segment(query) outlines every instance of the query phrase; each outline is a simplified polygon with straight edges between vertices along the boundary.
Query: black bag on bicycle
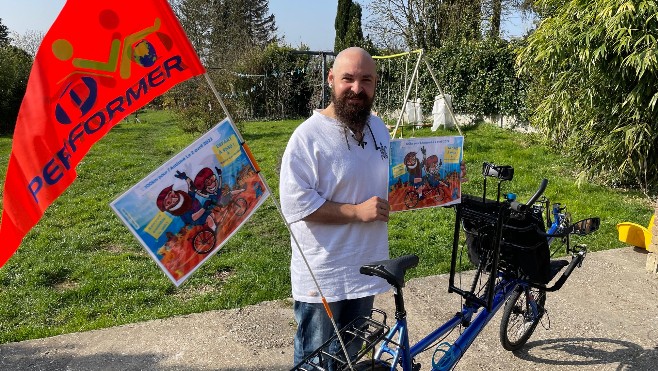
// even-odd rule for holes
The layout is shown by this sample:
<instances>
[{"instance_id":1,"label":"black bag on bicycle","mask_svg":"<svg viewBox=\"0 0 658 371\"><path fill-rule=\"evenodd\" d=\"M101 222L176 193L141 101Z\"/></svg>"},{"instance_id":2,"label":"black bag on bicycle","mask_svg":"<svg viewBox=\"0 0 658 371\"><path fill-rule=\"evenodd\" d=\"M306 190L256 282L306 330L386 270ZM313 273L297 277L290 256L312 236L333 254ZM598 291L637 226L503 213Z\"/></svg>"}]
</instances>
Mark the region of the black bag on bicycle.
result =
<instances>
[{"instance_id":1,"label":"black bag on bicycle","mask_svg":"<svg viewBox=\"0 0 658 371\"><path fill-rule=\"evenodd\" d=\"M511 213L498 202L468 195L463 195L461 204L463 216L462 224L465 232L469 260L477 267L483 259L487 264L484 269L490 270L491 256L495 248L495 234L499 213L506 213L502 221L499 270L514 274L521 278L525 278L534 283L545 284L550 280L550 252L545 232L545 226L541 213L531 209L521 213Z\"/></svg>"}]
</instances>

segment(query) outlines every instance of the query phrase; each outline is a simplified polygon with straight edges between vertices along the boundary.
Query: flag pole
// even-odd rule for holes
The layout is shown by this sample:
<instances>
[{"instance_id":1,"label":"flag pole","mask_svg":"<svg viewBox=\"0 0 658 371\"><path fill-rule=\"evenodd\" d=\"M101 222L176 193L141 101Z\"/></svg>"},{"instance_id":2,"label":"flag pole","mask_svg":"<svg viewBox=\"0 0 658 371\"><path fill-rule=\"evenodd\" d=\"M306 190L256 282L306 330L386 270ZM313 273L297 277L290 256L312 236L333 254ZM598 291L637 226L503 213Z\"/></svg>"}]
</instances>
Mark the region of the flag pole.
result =
<instances>
[{"instance_id":1,"label":"flag pole","mask_svg":"<svg viewBox=\"0 0 658 371\"><path fill-rule=\"evenodd\" d=\"M265 178L263 177L250 149L235 126L234 122L227 108L209 76L207 72L204 74L206 81L228 118L231 125L238 136L240 145L244 148L251 162L270 195L271 199L282 218L286 227L290 234L294 244L299 252L308 270L321 298L325 310L333 326L348 364L350 370L354 371L350 358L328 303L305 255L299 243L282 211L281 207Z\"/></svg>"}]
</instances>

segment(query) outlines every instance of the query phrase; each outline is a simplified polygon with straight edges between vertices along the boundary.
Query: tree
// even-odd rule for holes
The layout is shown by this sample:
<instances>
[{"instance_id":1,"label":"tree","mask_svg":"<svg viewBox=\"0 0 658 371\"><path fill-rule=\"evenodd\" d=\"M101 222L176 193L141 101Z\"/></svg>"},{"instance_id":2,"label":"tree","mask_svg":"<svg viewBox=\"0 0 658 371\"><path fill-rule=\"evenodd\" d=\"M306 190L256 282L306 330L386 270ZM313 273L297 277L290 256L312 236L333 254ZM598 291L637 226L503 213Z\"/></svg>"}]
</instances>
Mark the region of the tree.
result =
<instances>
[{"instance_id":1,"label":"tree","mask_svg":"<svg viewBox=\"0 0 658 371\"><path fill-rule=\"evenodd\" d=\"M423 48L428 50L441 47L444 43L454 41L458 42L476 40L486 37L501 38L501 24L507 17L517 17L519 12L526 14L535 12L534 0L371 0L368 10L371 15L366 25L366 29L379 47L390 50Z\"/></svg>"},{"instance_id":2,"label":"tree","mask_svg":"<svg viewBox=\"0 0 658 371\"><path fill-rule=\"evenodd\" d=\"M272 43L277 41L276 33L277 29L274 14L269 14L269 9L268 0L253 0L253 6L247 9L248 25L250 28L249 34L251 35L253 44L261 48L265 48Z\"/></svg>"},{"instance_id":3,"label":"tree","mask_svg":"<svg viewBox=\"0 0 658 371\"><path fill-rule=\"evenodd\" d=\"M502 0L491 0L490 3L491 6L490 25L488 32L488 36L496 38L500 36L500 32L502 11Z\"/></svg>"},{"instance_id":4,"label":"tree","mask_svg":"<svg viewBox=\"0 0 658 371\"><path fill-rule=\"evenodd\" d=\"M482 12L483 20L482 28L484 36L491 38L501 38L502 23L506 18L517 17L521 14L525 15L534 13L532 6L535 0L482 0Z\"/></svg>"},{"instance_id":5,"label":"tree","mask_svg":"<svg viewBox=\"0 0 658 371\"><path fill-rule=\"evenodd\" d=\"M32 57L23 50L10 44L11 40L8 29L0 20L0 59L2 66L0 69L0 132L10 132L14 129L18 113L26 88L32 63Z\"/></svg>"},{"instance_id":6,"label":"tree","mask_svg":"<svg viewBox=\"0 0 658 371\"><path fill-rule=\"evenodd\" d=\"M43 31L28 30L23 34L19 34L15 32L12 32L12 40L11 44L23 50L27 53L34 58L43 39L45 35Z\"/></svg>"},{"instance_id":7,"label":"tree","mask_svg":"<svg viewBox=\"0 0 658 371\"><path fill-rule=\"evenodd\" d=\"M2 24L2 18L0 18L0 45L6 45L10 43L9 33L8 29L6 25Z\"/></svg>"},{"instance_id":8,"label":"tree","mask_svg":"<svg viewBox=\"0 0 658 371\"><path fill-rule=\"evenodd\" d=\"M611 184L640 187L646 190L658 183L658 112L656 108L658 95L658 3L650 1L614 0L591 2L572 0L538 0L535 5L544 18L540 26L528 39L517 60L522 74L533 79L529 91L532 122L543 130L554 145L571 152L585 171L583 175L597 176Z\"/></svg>"},{"instance_id":9,"label":"tree","mask_svg":"<svg viewBox=\"0 0 658 371\"><path fill-rule=\"evenodd\" d=\"M373 36L379 45L389 48L431 49L440 47L443 43L449 40L476 40L481 38L482 0L373 0L370 4L370 13L374 15L368 23L369 34Z\"/></svg>"},{"instance_id":10,"label":"tree","mask_svg":"<svg viewBox=\"0 0 658 371\"><path fill-rule=\"evenodd\" d=\"M254 48L263 49L271 43L277 41L275 20L274 15L269 14L268 0L251 0L241 1L219 0L210 3L206 0L177 0L173 2L173 7L181 23L197 52L204 62L210 65L229 65L239 59L240 55L246 51Z\"/></svg>"},{"instance_id":11,"label":"tree","mask_svg":"<svg viewBox=\"0 0 658 371\"><path fill-rule=\"evenodd\" d=\"M210 52L210 41L209 36L212 29L212 16L210 7L207 6L207 0L177 0L172 3L172 7L195 50L200 59L205 63Z\"/></svg>"},{"instance_id":12,"label":"tree","mask_svg":"<svg viewBox=\"0 0 658 371\"><path fill-rule=\"evenodd\" d=\"M267 0L259 0L237 1L226 0L215 2L213 12L216 16L212 21L212 28L210 36L210 42L212 51L211 55L217 62L233 62L239 60L240 54L252 49L262 50L272 42L277 41L275 20L273 15L268 15L269 8Z\"/></svg>"},{"instance_id":13,"label":"tree","mask_svg":"<svg viewBox=\"0 0 658 371\"><path fill-rule=\"evenodd\" d=\"M363 36L362 25L362 7L357 3L355 3L351 0L339 0L337 12L335 20L335 28L336 32L334 48L334 52L339 52L344 49L351 46L357 46L369 49L367 43Z\"/></svg>"},{"instance_id":14,"label":"tree","mask_svg":"<svg viewBox=\"0 0 658 371\"><path fill-rule=\"evenodd\" d=\"M236 72L245 71L253 60L271 43L277 41L275 18L269 14L268 0L246 0L242 1L220 0L209 2L205 0L174 0L173 7L182 25L204 64L208 68L210 77L220 92L231 92L237 83ZM193 79L174 88L166 100L180 109L189 120L191 129L203 130L213 124L217 119L218 103L210 91L204 87L204 83ZM225 105L236 110L235 101L227 101Z\"/></svg>"},{"instance_id":15,"label":"tree","mask_svg":"<svg viewBox=\"0 0 658 371\"><path fill-rule=\"evenodd\" d=\"M373 55L378 53L371 39L369 38L364 38L362 23L362 6L350 0L339 0L335 22L336 38L335 36L334 51L337 53L348 47L355 46L362 47Z\"/></svg>"},{"instance_id":16,"label":"tree","mask_svg":"<svg viewBox=\"0 0 658 371\"><path fill-rule=\"evenodd\" d=\"M338 0L336 17L335 18L335 35L334 50L339 51L344 49L343 45L343 41L347 32L348 27L350 20L350 9L353 4L352 0Z\"/></svg>"},{"instance_id":17,"label":"tree","mask_svg":"<svg viewBox=\"0 0 658 371\"><path fill-rule=\"evenodd\" d=\"M6 44L0 46L0 61L2 61L2 68L0 68L0 132L12 132L14 128L21 103L26 89L33 58L26 52L16 47Z\"/></svg>"}]
</instances>

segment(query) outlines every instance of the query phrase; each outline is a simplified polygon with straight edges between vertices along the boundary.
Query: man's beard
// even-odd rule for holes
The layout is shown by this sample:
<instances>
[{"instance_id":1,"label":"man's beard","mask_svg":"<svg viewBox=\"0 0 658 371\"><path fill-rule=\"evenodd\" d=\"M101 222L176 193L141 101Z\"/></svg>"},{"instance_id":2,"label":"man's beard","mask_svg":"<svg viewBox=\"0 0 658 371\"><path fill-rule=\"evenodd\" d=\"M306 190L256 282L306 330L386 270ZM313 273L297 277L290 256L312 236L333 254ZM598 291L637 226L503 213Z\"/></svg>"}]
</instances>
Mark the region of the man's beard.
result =
<instances>
[{"instance_id":1,"label":"man's beard","mask_svg":"<svg viewBox=\"0 0 658 371\"><path fill-rule=\"evenodd\" d=\"M362 132L370 116L374 98L369 98L365 92L355 93L348 89L342 96L337 97L333 88L331 91L331 100L334 105L337 119L354 132ZM349 100L354 98L359 98L363 101L359 103L348 102Z\"/></svg>"}]
</instances>

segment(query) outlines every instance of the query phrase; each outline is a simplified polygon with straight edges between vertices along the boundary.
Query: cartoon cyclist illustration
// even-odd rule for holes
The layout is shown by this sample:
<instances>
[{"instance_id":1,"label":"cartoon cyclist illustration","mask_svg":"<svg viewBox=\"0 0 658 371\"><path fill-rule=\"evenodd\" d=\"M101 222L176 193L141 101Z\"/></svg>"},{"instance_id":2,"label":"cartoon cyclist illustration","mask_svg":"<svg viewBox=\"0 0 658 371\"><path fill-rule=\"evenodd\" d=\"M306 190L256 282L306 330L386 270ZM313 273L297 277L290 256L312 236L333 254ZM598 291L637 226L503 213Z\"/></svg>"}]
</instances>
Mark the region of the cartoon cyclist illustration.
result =
<instances>
[{"instance_id":1,"label":"cartoon cyclist illustration","mask_svg":"<svg viewBox=\"0 0 658 371\"><path fill-rule=\"evenodd\" d=\"M187 192L180 190L174 190L172 184L162 190L157 197L156 204L161 211L180 217L187 226L201 225L205 223L209 207L204 207L196 197L195 192L191 189Z\"/></svg>"},{"instance_id":2,"label":"cartoon cyclist illustration","mask_svg":"<svg viewBox=\"0 0 658 371\"><path fill-rule=\"evenodd\" d=\"M421 184L422 180L422 162L418 158L416 152L410 152L405 155L404 161L405 167L409 175L409 184L417 187Z\"/></svg>"},{"instance_id":3,"label":"cartoon cyclist illustration","mask_svg":"<svg viewBox=\"0 0 658 371\"><path fill-rule=\"evenodd\" d=\"M199 196L212 200L214 204L223 207L227 206L232 200L234 195L245 191L245 189L237 189L231 190L231 187L222 181L222 170L215 166L216 174L216 177L212 170L206 167L200 171L195 178L193 183Z\"/></svg>"},{"instance_id":4,"label":"cartoon cyclist illustration","mask_svg":"<svg viewBox=\"0 0 658 371\"><path fill-rule=\"evenodd\" d=\"M427 184L431 187L438 187L441 182L442 184L440 173L440 169L442 165L442 161L438 157L437 155L431 155L425 160L426 180Z\"/></svg>"},{"instance_id":5,"label":"cartoon cyclist illustration","mask_svg":"<svg viewBox=\"0 0 658 371\"><path fill-rule=\"evenodd\" d=\"M421 152L423 156L422 162L417 156L417 152L410 152L405 155L404 161L406 169L409 174L409 184L413 186L418 193L420 199L424 198L423 197L423 191L424 183L423 168L427 168L427 164L426 151L425 146L421 147Z\"/></svg>"},{"instance_id":6,"label":"cartoon cyclist illustration","mask_svg":"<svg viewBox=\"0 0 658 371\"><path fill-rule=\"evenodd\" d=\"M219 191L222 187L223 180L222 175L222 169L215 167L216 174L209 167L205 167L199 171L195 177L192 183L197 194L203 198L211 200L217 204L219 200ZM191 180L186 177L188 184Z\"/></svg>"},{"instance_id":7,"label":"cartoon cyclist illustration","mask_svg":"<svg viewBox=\"0 0 658 371\"><path fill-rule=\"evenodd\" d=\"M175 176L186 181L190 190L190 194L195 194L205 199L203 206L207 211L205 215L207 225L214 231L222 218L213 214L216 212L215 207L225 207L230 204L235 194L243 192L244 189L231 190L228 184L223 182L222 169L215 167L214 173L209 167L205 167L197 173L193 181L186 173L177 171Z\"/></svg>"},{"instance_id":8,"label":"cartoon cyclist illustration","mask_svg":"<svg viewBox=\"0 0 658 371\"><path fill-rule=\"evenodd\" d=\"M210 168L205 167L196 174L194 181L184 172L176 171L175 177L182 180L185 180L188 186L188 190L187 194L181 191L177 191L192 199L190 208L183 205L183 211L176 211L180 209L166 210L174 215L178 212L183 220L188 225L201 225L205 224L214 231L216 228L216 222L212 215L213 207L217 205L220 197L219 192L222 182L221 169L215 167L217 175ZM201 201L196 197L197 195L202 197L205 201L202 206Z\"/></svg>"},{"instance_id":9,"label":"cartoon cyclist illustration","mask_svg":"<svg viewBox=\"0 0 658 371\"><path fill-rule=\"evenodd\" d=\"M421 197L432 189L435 189L442 185L443 186L449 188L449 186L441 179L440 170L442 163L441 159L439 159L437 155L429 155L424 162L425 176L423 177L424 181L423 185L419 189L419 196Z\"/></svg>"}]
</instances>

